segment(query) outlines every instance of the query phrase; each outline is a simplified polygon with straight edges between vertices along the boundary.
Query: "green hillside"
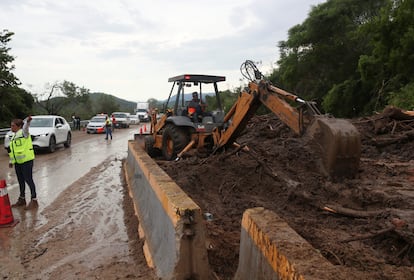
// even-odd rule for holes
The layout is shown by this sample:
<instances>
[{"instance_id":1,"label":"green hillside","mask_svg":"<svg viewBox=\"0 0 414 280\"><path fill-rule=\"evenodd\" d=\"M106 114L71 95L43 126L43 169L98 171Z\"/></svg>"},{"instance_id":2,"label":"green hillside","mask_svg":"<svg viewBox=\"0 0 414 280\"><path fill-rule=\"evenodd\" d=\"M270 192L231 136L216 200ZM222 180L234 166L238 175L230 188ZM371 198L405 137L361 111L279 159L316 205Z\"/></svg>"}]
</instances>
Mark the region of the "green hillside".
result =
<instances>
[{"instance_id":1,"label":"green hillside","mask_svg":"<svg viewBox=\"0 0 414 280\"><path fill-rule=\"evenodd\" d=\"M86 120L99 113L107 113L109 114L116 111L128 112L133 114L136 107L136 102L128 101L108 94L95 92L97 93L93 93L87 94L87 98L83 98L82 100L74 100L68 103L66 103L61 109L58 105L66 101L64 97L56 97L51 99L49 103L55 103L57 108L59 107L53 114L57 114L63 116L69 121L73 115L79 116L82 120ZM33 115L48 114L48 111L44 109L45 106L44 101L39 104L34 104L34 109L32 113Z\"/></svg>"},{"instance_id":2,"label":"green hillside","mask_svg":"<svg viewBox=\"0 0 414 280\"><path fill-rule=\"evenodd\" d=\"M132 114L133 114L137 104L136 102L127 101L127 100L116 97L112 95L110 95L103 93L92 93L88 95L92 104L92 108L94 108L98 109L100 101L108 97L113 98L114 103L118 106L118 110L116 111L128 112Z\"/></svg>"}]
</instances>

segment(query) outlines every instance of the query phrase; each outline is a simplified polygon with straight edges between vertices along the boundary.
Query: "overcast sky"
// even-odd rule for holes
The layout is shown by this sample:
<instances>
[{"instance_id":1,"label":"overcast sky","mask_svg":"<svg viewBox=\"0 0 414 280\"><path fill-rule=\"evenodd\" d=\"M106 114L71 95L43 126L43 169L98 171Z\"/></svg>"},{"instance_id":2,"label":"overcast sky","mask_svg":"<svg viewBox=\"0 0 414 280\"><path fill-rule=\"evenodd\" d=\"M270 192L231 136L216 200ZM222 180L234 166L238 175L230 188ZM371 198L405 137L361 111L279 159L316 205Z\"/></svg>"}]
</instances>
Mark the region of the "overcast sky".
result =
<instances>
[{"instance_id":1,"label":"overcast sky","mask_svg":"<svg viewBox=\"0 0 414 280\"><path fill-rule=\"evenodd\" d=\"M290 28L304 21L312 7L327 1L317 0L154 0L149 1L129 0L0 0L0 30L6 29L15 33L9 45L11 55L15 57L15 68L14 73L22 83L22 87L33 93L44 93L46 84L66 80L89 89L93 92L103 92L131 101L145 101L150 98L165 99L169 94L172 84L167 81L169 77L188 73L218 75L226 76L226 82L221 84L220 90L232 89L246 82L241 80L240 65L247 59L263 62L259 67L265 74L274 66L279 54L277 46L278 42L287 39L287 33Z\"/></svg>"}]
</instances>

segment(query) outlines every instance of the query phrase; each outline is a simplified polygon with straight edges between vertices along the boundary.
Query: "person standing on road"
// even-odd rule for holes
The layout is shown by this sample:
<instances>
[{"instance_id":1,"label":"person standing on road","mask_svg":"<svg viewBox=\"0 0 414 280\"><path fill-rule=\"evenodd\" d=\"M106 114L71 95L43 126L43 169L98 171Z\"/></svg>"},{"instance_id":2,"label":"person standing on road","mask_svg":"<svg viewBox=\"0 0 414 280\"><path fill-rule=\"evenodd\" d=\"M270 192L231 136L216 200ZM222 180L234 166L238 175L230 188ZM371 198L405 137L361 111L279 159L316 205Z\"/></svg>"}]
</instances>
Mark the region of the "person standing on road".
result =
<instances>
[{"instance_id":1,"label":"person standing on road","mask_svg":"<svg viewBox=\"0 0 414 280\"><path fill-rule=\"evenodd\" d=\"M10 159L9 164L10 169L14 166L18 181L20 190L20 195L16 203L11 206L14 207L18 207L25 206L27 210L37 208L38 204L35 184L33 178L33 165L35 156L32 143L31 137L29 133L29 127L32 119L29 115L25 120L17 119L12 120L11 125L11 130L14 134L10 141L10 145L8 150ZM29 185L31 194L31 202L26 206L25 191L25 186L26 182Z\"/></svg>"},{"instance_id":2,"label":"person standing on road","mask_svg":"<svg viewBox=\"0 0 414 280\"><path fill-rule=\"evenodd\" d=\"M72 117L72 126L74 130L76 129L76 125L77 123L75 114L73 114Z\"/></svg>"},{"instance_id":3,"label":"person standing on road","mask_svg":"<svg viewBox=\"0 0 414 280\"><path fill-rule=\"evenodd\" d=\"M111 140L112 140L112 122L110 117L108 116L106 116L105 125L105 129L106 135L105 140L108 140L109 135Z\"/></svg>"},{"instance_id":4,"label":"person standing on road","mask_svg":"<svg viewBox=\"0 0 414 280\"><path fill-rule=\"evenodd\" d=\"M79 116L77 114L76 119L76 130L79 130L80 131L81 127L80 129L81 124L81 120Z\"/></svg>"},{"instance_id":5,"label":"person standing on road","mask_svg":"<svg viewBox=\"0 0 414 280\"><path fill-rule=\"evenodd\" d=\"M112 121L112 127L113 131L115 131L116 123L116 119L114 115L113 114L111 115Z\"/></svg>"}]
</instances>

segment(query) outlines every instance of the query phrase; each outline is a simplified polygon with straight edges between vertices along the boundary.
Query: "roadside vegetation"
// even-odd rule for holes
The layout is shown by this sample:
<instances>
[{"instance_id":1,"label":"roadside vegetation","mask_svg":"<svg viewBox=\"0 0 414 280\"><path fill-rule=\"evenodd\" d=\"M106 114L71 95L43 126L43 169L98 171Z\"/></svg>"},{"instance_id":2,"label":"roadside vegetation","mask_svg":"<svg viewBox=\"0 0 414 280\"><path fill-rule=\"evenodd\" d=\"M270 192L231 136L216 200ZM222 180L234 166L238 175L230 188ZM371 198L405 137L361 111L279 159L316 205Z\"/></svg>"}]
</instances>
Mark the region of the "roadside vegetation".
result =
<instances>
[{"instance_id":1,"label":"roadside vegetation","mask_svg":"<svg viewBox=\"0 0 414 280\"><path fill-rule=\"evenodd\" d=\"M278 42L279 58L274 68L266 77L275 85L296 94L306 100L312 100L320 104L324 112L340 117L357 117L370 114L391 105L408 110L414 110L414 56L412 52L414 48L414 0L329 0L322 4L314 6L304 22L290 28L287 40ZM4 29L0 34L0 127L7 127L12 118L25 116L29 113L58 114L68 118L75 112L83 119L88 119L96 112L126 111L133 113L135 102L126 101L105 93L91 93L90 90L65 80L48 84L41 93L29 92L22 88L19 79L13 74L14 66L14 58L8 45L14 33ZM222 92L223 106L229 110L237 97L240 87ZM162 102L152 98L148 100L152 107L162 108ZM213 109L216 101L207 95L207 103Z\"/></svg>"}]
</instances>

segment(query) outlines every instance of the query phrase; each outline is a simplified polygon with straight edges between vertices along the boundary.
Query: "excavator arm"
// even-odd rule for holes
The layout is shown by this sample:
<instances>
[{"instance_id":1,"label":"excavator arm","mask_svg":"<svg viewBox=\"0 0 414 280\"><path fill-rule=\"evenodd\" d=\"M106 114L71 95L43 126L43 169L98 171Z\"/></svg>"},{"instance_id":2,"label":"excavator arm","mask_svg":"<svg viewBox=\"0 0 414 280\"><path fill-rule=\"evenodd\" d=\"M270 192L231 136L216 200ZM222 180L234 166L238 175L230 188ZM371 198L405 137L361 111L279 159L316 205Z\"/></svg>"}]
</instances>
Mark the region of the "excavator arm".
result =
<instances>
[{"instance_id":1,"label":"excavator arm","mask_svg":"<svg viewBox=\"0 0 414 280\"><path fill-rule=\"evenodd\" d=\"M293 107L286 101L277 95L279 95L290 100L305 103L305 102L296 96L273 86L263 80L260 83L250 82L248 87L240 93L238 99L226 115L224 119L224 123L229 123L228 127L224 130L221 131L215 130L215 136L217 140L216 148L218 149L227 145L232 145L233 143L243 130L252 116L256 113L257 109L263 104L275 114L282 121L290 127L293 131L299 135L303 133L302 110L298 110Z\"/></svg>"},{"instance_id":2,"label":"excavator arm","mask_svg":"<svg viewBox=\"0 0 414 280\"><path fill-rule=\"evenodd\" d=\"M326 174L332 177L352 177L358 172L361 146L360 135L356 128L346 120L338 119L321 114L314 103L305 101L295 95L274 86L268 81L262 80L259 82L251 81L246 89L240 93L238 99L226 115L223 122L229 125L223 129L217 129L213 131L213 137L215 145L215 151L223 147L233 145L237 138L244 129L251 118L262 104L272 111L276 116L296 133L301 136L306 134L313 140L314 146L321 155L322 171ZM288 101L300 103L297 108L292 106Z\"/></svg>"}]
</instances>

